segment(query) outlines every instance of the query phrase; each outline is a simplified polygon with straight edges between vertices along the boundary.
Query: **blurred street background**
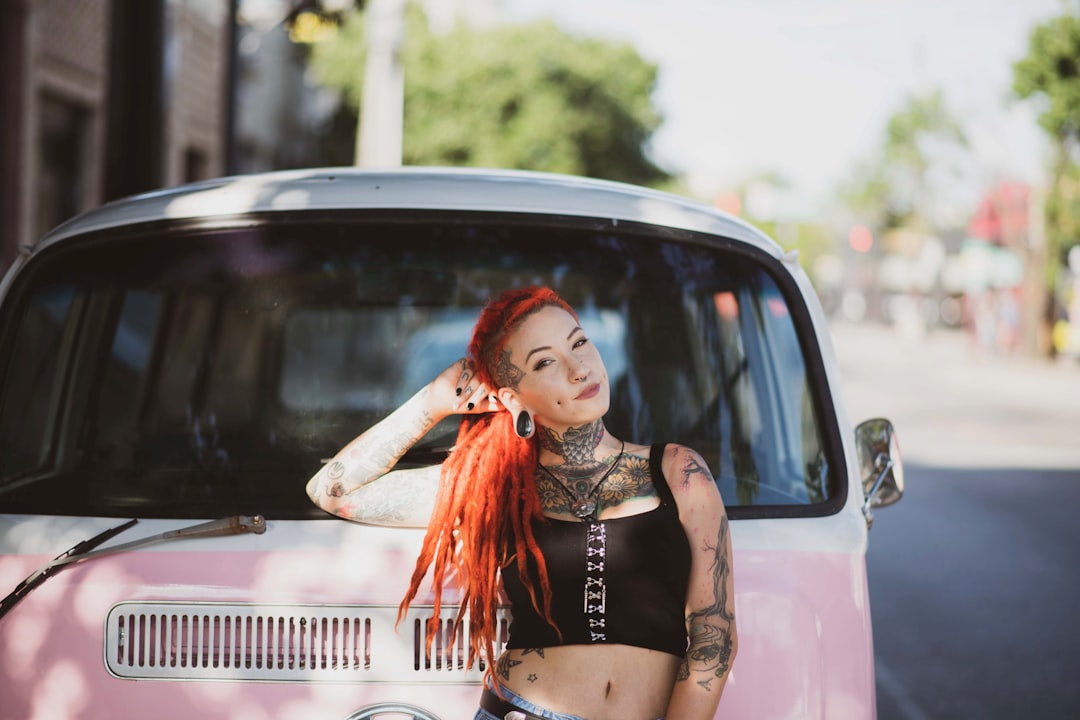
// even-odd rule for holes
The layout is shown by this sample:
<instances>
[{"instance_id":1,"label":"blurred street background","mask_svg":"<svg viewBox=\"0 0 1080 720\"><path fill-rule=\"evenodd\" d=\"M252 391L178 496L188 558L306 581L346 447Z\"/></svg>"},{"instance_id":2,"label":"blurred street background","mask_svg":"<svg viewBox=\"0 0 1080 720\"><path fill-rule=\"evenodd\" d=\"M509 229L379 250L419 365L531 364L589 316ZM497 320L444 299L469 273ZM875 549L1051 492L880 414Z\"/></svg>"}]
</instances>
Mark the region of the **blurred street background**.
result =
<instances>
[{"instance_id":1,"label":"blurred street background","mask_svg":"<svg viewBox=\"0 0 1080 720\"><path fill-rule=\"evenodd\" d=\"M888 417L898 426L905 460L918 465L970 469L1010 467L1036 469L1070 469L1080 473L1080 363L1063 357L1053 361L1023 356L988 353L967 336L946 330L912 335L884 324L834 322L831 327L840 359L852 421L878 416Z\"/></svg>"},{"instance_id":2,"label":"blurred street background","mask_svg":"<svg viewBox=\"0 0 1080 720\"><path fill-rule=\"evenodd\" d=\"M853 420L885 415L897 425L907 473L907 494L897 506L878 511L868 555L878 669L880 718L1076 718L1080 704L1080 666L1075 618L1080 582L1075 566L1080 537L1080 231L1080 7L1075 0L897 2L893 0L670 0L415 0L7 0L0 4L0 273L25 245L76 213L126 195L229 174L314 166L472 165L554 171L637 183L685 194L732 212L797 250L831 320Z\"/></svg>"},{"instance_id":3,"label":"blurred street background","mask_svg":"<svg viewBox=\"0 0 1080 720\"><path fill-rule=\"evenodd\" d=\"M905 467L906 494L898 504L876 512L867 559L874 631L879 720L922 720L930 718L1075 718L1080 704L1080 657L1076 652L1076 609L1080 596L1080 575L1075 570L1080 531L1075 515L1080 503L1080 376L1074 364L988 354L960 334L940 332L912 337L891 327L837 323L832 330L846 381L847 405L854 421L877 416L889 417L896 426Z\"/></svg>"},{"instance_id":4,"label":"blurred street background","mask_svg":"<svg viewBox=\"0 0 1080 720\"><path fill-rule=\"evenodd\" d=\"M881 323L915 333L947 329L965 333L989 354L1080 357L1080 0L897 2L893 0L724 0L592 0L11 0L0 4L0 271L9 266L19 249L72 215L118 197L223 175L303 167L428 165L481 166L561 172L635 183L685 194L738 215L799 254L828 313L846 323Z\"/></svg>"}]
</instances>

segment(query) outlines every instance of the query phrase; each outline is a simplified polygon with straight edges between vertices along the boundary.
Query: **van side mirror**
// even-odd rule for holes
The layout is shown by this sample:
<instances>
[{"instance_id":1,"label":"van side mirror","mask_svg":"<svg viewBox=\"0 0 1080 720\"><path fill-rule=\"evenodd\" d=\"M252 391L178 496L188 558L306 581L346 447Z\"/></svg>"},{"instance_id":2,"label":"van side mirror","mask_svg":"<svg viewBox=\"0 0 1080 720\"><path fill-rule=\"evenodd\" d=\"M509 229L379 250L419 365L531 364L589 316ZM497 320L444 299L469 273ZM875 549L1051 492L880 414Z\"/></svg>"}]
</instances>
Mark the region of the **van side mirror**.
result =
<instances>
[{"instance_id":1,"label":"van side mirror","mask_svg":"<svg viewBox=\"0 0 1080 720\"><path fill-rule=\"evenodd\" d=\"M855 430L856 446L864 492L863 513L869 528L872 524L874 508L885 507L899 501L904 491L903 469L895 430L889 419L875 418L860 423Z\"/></svg>"}]
</instances>

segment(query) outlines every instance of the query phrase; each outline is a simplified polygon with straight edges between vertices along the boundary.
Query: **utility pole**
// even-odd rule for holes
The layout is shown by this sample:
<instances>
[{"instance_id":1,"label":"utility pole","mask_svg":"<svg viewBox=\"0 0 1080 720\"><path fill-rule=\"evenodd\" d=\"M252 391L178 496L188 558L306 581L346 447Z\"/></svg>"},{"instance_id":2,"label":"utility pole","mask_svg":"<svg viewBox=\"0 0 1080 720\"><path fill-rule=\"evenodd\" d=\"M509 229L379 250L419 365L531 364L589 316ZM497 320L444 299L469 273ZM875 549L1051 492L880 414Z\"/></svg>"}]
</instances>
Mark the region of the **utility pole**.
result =
<instances>
[{"instance_id":1,"label":"utility pole","mask_svg":"<svg viewBox=\"0 0 1080 720\"><path fill-rule=\"evenodd\" d=\"M401 50L405 37L405 0L370 0L367 11L367 28L366 33L368 48L364 74L361 113L356 146L355 165L363 167L396 167L401 165L404 88L404 73L401 61Z\"/></svg>"}]
</instances>

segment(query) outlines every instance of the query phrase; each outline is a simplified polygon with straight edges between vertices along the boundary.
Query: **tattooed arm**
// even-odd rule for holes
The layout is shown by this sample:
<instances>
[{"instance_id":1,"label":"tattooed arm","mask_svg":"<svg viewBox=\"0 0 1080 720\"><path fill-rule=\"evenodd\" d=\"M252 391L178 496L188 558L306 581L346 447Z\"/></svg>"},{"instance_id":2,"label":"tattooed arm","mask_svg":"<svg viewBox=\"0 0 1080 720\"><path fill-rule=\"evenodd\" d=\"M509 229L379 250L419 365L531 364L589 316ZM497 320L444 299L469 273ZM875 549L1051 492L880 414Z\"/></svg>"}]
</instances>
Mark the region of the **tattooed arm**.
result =
<instances>
[{"instance_id":1,"label":"tattooed arm","mask_svg":"<svg viewBox=\"0 0 1080 720\"><path fill-rule=\"evenodd\" d=\"M346 519L374 524L407 527L422 527L427 525L438 489L440 466L393 471L394 467L401 457L441 420L453 414L488 412L497 408L488 398L488 387L476 384L469 362L462 358L449 367L395 411L346 445L308 481L306 491L312 501L322 509Z\"/></svg>"},{"instance_id":2,"label":"tattooed arm","mask_svg":"<svg viewBox=\"0 0 1080 720\"><path fill-rule=\"evenodd\" d=\"M699 454L682 446L670 445L664 457L663 468L677 503L681 520L690 543L691 553L691 568L688 586L686 620L690 643L687 653L678 673L666 717L711 720L714 716L737 650L731 546L728 519L717 487L706 464Z\"/></svg>"}]
</instances>

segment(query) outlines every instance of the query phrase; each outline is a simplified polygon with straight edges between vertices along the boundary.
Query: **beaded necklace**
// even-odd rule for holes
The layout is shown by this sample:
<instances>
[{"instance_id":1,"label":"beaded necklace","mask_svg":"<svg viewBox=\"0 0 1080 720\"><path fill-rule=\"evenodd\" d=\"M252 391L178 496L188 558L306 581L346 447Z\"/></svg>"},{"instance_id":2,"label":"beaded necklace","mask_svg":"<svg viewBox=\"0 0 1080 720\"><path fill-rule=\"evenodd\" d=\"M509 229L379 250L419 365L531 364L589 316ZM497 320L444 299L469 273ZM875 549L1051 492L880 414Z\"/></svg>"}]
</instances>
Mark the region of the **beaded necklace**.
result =
<instances>
[{"instance_id":1,"label":"beaded necklace","mask_svg":"<svg viewBox=\"0 0 1080 720\"><path fill-rule=\"evenodd\" d=\"M571 502L571 510L575 516L583 520L589 519L596 522L598 514L598 504L597 497L600 489L618 465L624 454L625 448L625 441L623 441L620 451L611 465L601 478L585 497L580 497L575 493L558 477L545 466L538 462L538 466L546 472L557 484L563 491Z\"/></svg>"}]
</instances>

